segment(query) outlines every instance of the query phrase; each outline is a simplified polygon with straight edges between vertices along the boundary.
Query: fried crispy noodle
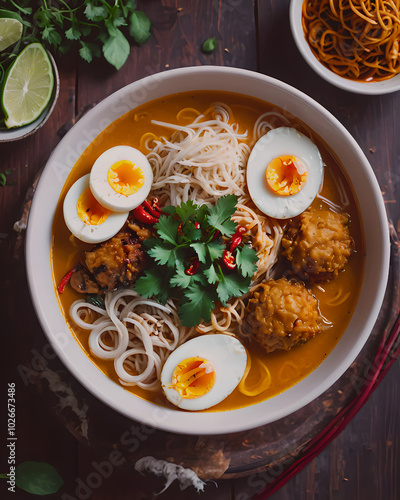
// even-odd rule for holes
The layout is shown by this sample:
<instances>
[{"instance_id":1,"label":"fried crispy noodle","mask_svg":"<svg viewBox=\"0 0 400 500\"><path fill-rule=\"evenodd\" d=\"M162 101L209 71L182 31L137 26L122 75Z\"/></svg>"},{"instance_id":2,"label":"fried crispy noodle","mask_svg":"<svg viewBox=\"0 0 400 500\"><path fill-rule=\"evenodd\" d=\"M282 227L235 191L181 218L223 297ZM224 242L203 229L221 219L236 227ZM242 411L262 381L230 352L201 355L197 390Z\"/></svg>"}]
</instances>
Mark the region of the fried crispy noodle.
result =
<instances>
[{"instance_id":1,"label":"fried crispy noodle","mask_svg":"<svg viewBox=\"0 0 400 500\"><path fill-rule=\"evenodd\" d=\"M215 204L222 195L237 194L239 201L233 221L247 228L247 235L258 256L258 269L253 279L253 285L267 277L276 260L282 236L281 226L260 212L251 201L246 188L246 166L251 147L260 136L276 126L289 124L287 119L278 112L269 112L260 116L249 135L247 131L241 131L233 116L231 109L223 103L215 103L202 114L194 108L184 108L177 114L177 122L194 120L188 125L184 125L152 121L158 125L163 126L172 136L159 138L152 133L144 133L140 144L152 150L147 157L153 168L154 180L150 196L158 197L163 205L177 205L190 199L198 204L209 203ZM244 315L244 297L233 299L225 307L219 304L211 314L211 322L187 329L181 325L177 312L177 304L170 299L165 307L155 301L141 298L133 290L125 289L106 294L106 311L79 299L72 305L70 315L77 325L90 331L89 346L93 355L103 359L112 359L117 374L122 385L137 385L142 388L155 391L160 388L159 378L163 364L171 351L194 335L221 332L233 335L237 334Z\"/></svg>"},{"instance_id":2,"label":"fried crispy noodle","mask_svg":"<svg viewBox=\"0 0 400 500\"><path fill-rule=\"evenodd\" d=\"M89 347L92 354L101 359L112 359L121 384L127 386L136 385L145 389L154 391L160 388L159 378L162 366L171 351L188 339L194 330L187 331L180 324L175 304L170 300L166 307L153 300L140 298L134 290L128 289L122 289L116 292L106 294L105 305L105 310L95 306L82 300L75 301L71 307L70 314L75 323L83 329L90 330L89 339ZM90 323L95 313L97 319Z\"/></svg>"}]
</instances>

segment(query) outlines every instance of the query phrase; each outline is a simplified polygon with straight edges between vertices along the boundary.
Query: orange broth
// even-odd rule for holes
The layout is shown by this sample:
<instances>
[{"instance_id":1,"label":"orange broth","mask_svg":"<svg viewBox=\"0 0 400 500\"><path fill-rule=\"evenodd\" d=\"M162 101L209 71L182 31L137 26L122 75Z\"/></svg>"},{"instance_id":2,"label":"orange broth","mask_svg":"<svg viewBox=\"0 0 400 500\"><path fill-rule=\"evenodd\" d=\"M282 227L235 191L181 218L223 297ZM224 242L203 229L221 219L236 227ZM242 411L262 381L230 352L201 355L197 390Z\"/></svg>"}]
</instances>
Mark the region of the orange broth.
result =
<instances>
[{"instance_id":1,"label":"orange broth","mask_svg":"<svg viewBox=\"0 0 400 500\"><path fill-rule=\"evenodd\" d=\"M76 299L85 297L67 286L61 296L57 291L57 285L65 274L79 261L84 251L93 247L76 239L71 242L70 234L63 220L62 206L65 194L76 180L89 172L96 158L106 150L117 145L127 145L140 149L145 155L149 152L141 143L142 134L149 132L159 137L169 134L165 128L151 123L153 119L161 121L177 123L177 114L184 108L194 108L203 112L214 102L223 102L231 108L235 122L239 123L242 131L247 130L251 142L254 123L262 113L274 110L286 116L296 128L307 130L299 121L284 111L266 102L238 94L217 91L195 91L175 94L146 103L120 117L97 136L82 154L73 168L63 188L55 214L53 226L51 260L55 290L62 313L71 332L91 361L110 378L119 383L111 360L102 360L91 356L88 345L88 332L77 327L69 317L69 308ZM309 288L319 301L321 314L332 324L310 341L289 351L277 351L267 354L254 343L244 342L251 354L253 367L258 365L254 362L256 358L263 359L271 374L271 386L258 396L245 396L237 389L222 402L206 411L226 411L254 404L272 397L288 389L312 372L331 352L346 329L356 305L362 284L364 265L364 244L362 223L356 200L348 179L335 156L315 133L312 138L319 148L326 167L321 195L337 205L342 205L337 183L342 183L350 203L345 210L351 217L350 233L355 242L355 252L350 258L345 270L335 280ZM151 393L136 387L124 387L130 392L149 401L160 401L160 393ZM342 304L335 304L335 298L340 290L350 292L349 297ZM246 383L247 388L257 381L257 368L252 368ZM316 208L327 208L320 198L316 198L312 206ZM275 127L281 126L280 120L276 119ZM164 397L165 406L171 406ZM193 120L188 118L186 124Z\"/></svg>"}]
</instances>

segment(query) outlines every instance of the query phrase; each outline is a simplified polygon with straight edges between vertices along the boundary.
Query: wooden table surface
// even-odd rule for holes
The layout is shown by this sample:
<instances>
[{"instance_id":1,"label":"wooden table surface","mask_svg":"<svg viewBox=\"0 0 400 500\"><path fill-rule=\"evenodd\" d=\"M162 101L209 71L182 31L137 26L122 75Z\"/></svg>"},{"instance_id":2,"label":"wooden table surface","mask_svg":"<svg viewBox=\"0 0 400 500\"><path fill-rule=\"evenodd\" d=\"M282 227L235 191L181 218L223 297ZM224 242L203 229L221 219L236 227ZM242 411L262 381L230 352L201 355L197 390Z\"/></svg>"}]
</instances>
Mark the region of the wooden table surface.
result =
<instances>
[{"instance_id":1,"label":"wooden table surface","mask_svg":"<svg viewBox=\"0 0 400 500\"><path fill-rule=\"evenodd\" d=\"M153 24L151 39L141 47L133 46L128 61L119 72L99 60L88 65L74 56L62 57L57 60L61 79L60 97L51 118L35 136L9 144L0 144L0 172L12 169L5 187L0 187L0 227L2 347L2 401L6 400L7 382L15 381L17 388L18 463L27 460L45 461L54 465L65 481L62 491L48 498L135 499L153 498L153 492L161 490L163 482L153 477L144 478L133 472L128 474L115 468L110 476L88 487L88 479L93 471L94 459L90 450L80 445L49 409L30 384L25 385L18 370L21 361L20 337L29 342L29 332L42 335L28 295L23 258L14 255L15 243L14 222L19 220L23 200L36 175L60 139L58 132L64 124L73 121L86 108L127 84L153 73L178 67L203 64L234 66L257 71L284 81L312 96L338 118L356 139L372 165L382 189L389 215L398 230L400 222L399 194L400 164L400 112L400 93L371 97L346 93L325 82L310 69L299 54L291 36L288 17L289 0L147 0L139 3L139 7L147 13ZM367 403L342 433L309 465L271 497L275 500L298 499L377 499L394 500L400 498L400 363L396 362L385 379ZM264 475L253 475L242 479L222 480L207 486L206 493L199 496L192 490L181 491L174 484L161 498L251 499L266 484ZM212 35L218 39L218 48L207 56L200 51L201 42ZM20 491L10 498L29 498L33 497ZM15 312L30 319L24 322L15 317ZM1 418L2 433L6 425L6 417ZM2 470L7 466L2 460Z\"/></svg>"}]
</instances>

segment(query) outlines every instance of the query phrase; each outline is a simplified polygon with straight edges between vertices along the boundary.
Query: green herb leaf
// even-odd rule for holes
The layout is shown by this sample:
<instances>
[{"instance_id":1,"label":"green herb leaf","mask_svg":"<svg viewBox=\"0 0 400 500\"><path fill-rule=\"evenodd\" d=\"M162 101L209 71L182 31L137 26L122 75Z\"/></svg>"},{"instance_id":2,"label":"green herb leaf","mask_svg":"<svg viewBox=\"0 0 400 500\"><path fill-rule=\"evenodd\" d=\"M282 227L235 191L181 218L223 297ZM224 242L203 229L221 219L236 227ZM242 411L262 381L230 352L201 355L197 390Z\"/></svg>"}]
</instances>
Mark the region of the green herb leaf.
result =
<instances>
[{"instance_id":1,"label":"green herb leaf","mask_svg":"<svg viewBox=\"0 0 400 500\"><path fill-rule=\"evenodd\" d=\"M130 51L130 47L129 43L126 38L121 31L117 29L115 36L111 36L103 45L103 53L106 60L111 64L118 70L123 66L127 59L129 55Z\"/></svg>"},{"instance_id":2,"label":"green herb leaf","mask_svg":"<svg viewBox=\"0 0 400 500\"><path fill-rule=\"evenodd\" d=\"M50 27L51 23L51 14L48 10L41 7L33 16L36 21L39 28L41 28ZM54 26L52 29L54 30Z\"/></svg>"},{"instance_id":3,"label":"green herb leaf","mask_svg":"<svg viewBox=\"0 0 400 500\"><path fill-rule=\"evenodd\" d=\"M99 58L101 54L101 50L96 44L92 43L88 43L81 41L81 47L79 51L80 56L86 61L90 63L93 59L94 56Z\"/></svg>"},{"instance_id":4,"label":"green herb leaf","mask_svg":"<svg viewBox=\"0 0 400 500\"><path fill-rule=\"evenodd\" d=\"M138 278L134 286L137 293L143 297L150 298L155 297L163 304L165 304L168 298L169 282L171 276L165 272L164 268L154 267L154 268L146 270L144 275Z\"/></svg>"},{"instance_id":5,"label":"green herb leaf","mask_svg":"<svg viewBox=\"0 0 400 500\"><path fill-rule=\"evenodd\" d=\"M212 264L209 268L204 271L204 275L205 275L207 279L210 284L214 284L218 282L219 280L219 276L216 271L215 266Z\"/></svg>"},{"instance_id":6,"label":"green herb leaf","mask_svg":"<svg viewBox=\"0 0 400 500\"><path fill-rule=\"evenodd\" d=\"M151 34L150 32L151 22L145 13L140 11L136 11L132 13L130 19L129 32L134 39L136 43L140 45L147 41Z\"/></svg>"},{"instance_id":7,"label":"green herb leaf","mask_svg":"<svg viewBox=\"0 0 400 500\"><path fill-rule=\"evenodd\" d=\"M214 302L212 299L211 294L200 285L195 284L190 286L184 290L184 297L179 308L179 315L183 324L189 327L197 325L203 320L207 322L211 320L211 312L214 307Z\"/></svg>"},{"instance_id":8,"label":"green herb leaf","mask_svg":"<svg viewBox=\"0 0 400 500\"><path fill-rule=\"evenodd\" d=\"M222 235L230 237L235 232L236 228L235 222L231 220L231 218L235 212L238 199L236 195L227 195L220 198L215 206L209 207L209 213L208 220L209 224L220 231Z\"/></svg>"},{"instance_id":9,"label":"green herb leaf","mask_svg":"<svg viewBox=\"0 0 400 500\"><path fill-rule=\"evenodd\" d=\"M175 212L182 221L185 222L191 218L196 216L197 209L200 207L192 201L188 200L187 202L182 203L175 208Z\"/></svg>"},{"instance_id":10,"label":"green herb leaf","mask_svg":"<svg viewBox=\"0 0 400 500\"><path fill-rule=\"evenodd\" d=\"M198 258L201 263L206 263L207 250L207 246L202 243L193 243L189 246L192 248L193 248L196 253Z\"/></svg>"},{"instance_id":11,"label":"green herb leaf","mask_svg":"<svg viewBox=\"0 0 400 500\"><path fill-rule=\"evenodd\" d=\"M247 246L238 247L236 251L236 262L239 269L241 273L244 277L251 277L257 270L257 264L258 259L257 254L255 250Z\"/></svg>"},{"instance_id":12,"label":"green herb leaf","mask_svg":"<svg viewBox=\"0 0 400 500\"><path fill-rule=\"evenodd\" d=\"M121 1L121 6L123 13L124 16L127 17L129 13L134 11L135 10L137 5L137 1L135 0L128 0L125 4L122 2Z\"/></svg>"},{"instance_id":13,"label":"green herb leaf","mask_svg":"<svg viewBox=\"0 0 400 500\"><path fill-rule=\"evenodd\" d=\"M220 280L217 287L217 291L219 299L225 306L229 298L242 295L247 292L250 284L250 278L245 278L237 274L228 274L226 275L220 274L219 278Z\"/></svg>"},{"instance_id":14,"label":"green herb leaf","mask_svg":"<svg viewBox=\"0 0 400 500\"><path fill-rule=\"evenodd\" d=\"M64 483L64 482L54 467L49 464L42 462L27 461L20 464L16 467L16 485L23 490L34 495L49 495L57 492Z\"/></svg>"},{"instance_id":15,"label":"green herb leaf","mask_svg":"<svg viewBox=\"0 0 400 500\"><path fill-rule=\"evenodd\" d=\"M183 224L182 231L184 235L184 239L185 238L189 241L196 241L200 240L202 236L202 232L201 229L196 229L195 225L192 221L188 220Z\"/></svg>"},{"instance_id":16,"label":"green herb leaf","mask_svg":"<svg viewBox=\"0 0 400 500\"><path fill-rule=\"evenodd\" d=\"M86 0L86 7L84 13L86 15L87 19L91 21L98 22L104 19L108 16L108 13L106 7L102 5L94 5L92 1L93 0Z\"/></svg>"},{"instance_id":17,"label":"green herb leaf","mask_svg":"<svg viewBox=\"0 0 400 500\"><path fill-rule=\"evenodd\" d=\"M207 250L210 257L211 261L214 261L222 257L223 253L225 249L226 248L224 244L216 240L213 240L207 244Z\"/></svg>"},{"instance_id":18,"label":"green herb leaf","mask_svg":"<svg viewBox=\"0 0 400 500\"><path fill-rule=\"evenodd\" d=\"M73 25L65 33L66 38L70 40L79 40L81 36L81 33L77 27Z\"/></svg>"},{"instance_id":19,"label":"green herb leaf","mask_svg":"<svg viewBox=\"0 0 400 500\"><path fill-rule=\"evenodd\" d=\"M51 45L56 46L60 45L62 38L60 34L54 29L56 28L49 26L51 27L45 27L43 31L41 33L42 38L46 41Z\"/></svg>"},{"instance_id":20,"label":"green herb leaf","mask_svg":"<svg viewBox=\"0 0 400 500\"><path fill-rule=\"evenodd\" d=\"M194 276L187 275L184 270L184 267L181 263L177 265L176 273L175 275L171 277L170 282L171 287L173 287L180 288L178 287L186 288L193 284L194 284L195 280L194 281Z\"/></svg>"},{"instance_id":21,"label":"green herb leaf","mask_svg":"<svg viewBox=\"0 0 400 500\"><path fill-rule=\"evenodd\" d=\"M148 251L148 253L158 264L163 265L170 263L170 265L174 265L176 257L175 249L165 246L167 245L162 245L158 244L160 245L155 246Z\"/></svg>"},{"instance_id":22,"label":"green herb leaf","mask_svg":"<svg viewBox=\"0 0 400 500\"><path fill-rule=\"evenodd\" d=\"M204 41L201 47L201 50L205 53L210 53L214 51L217 45L217 41L215 37L213 37Z\"/></svg>"},{"instance_id":23,"label":"green herb leaf","mask_svg":"<svg viewBox=\"0 0 400 500\"><path fill-rule=\"evenodd\" d=\"M164 216L160 216L159 221L154 226L157 231L159 237L166 242L173 245L177 245L177 241L178 229L180 222L171 217Z\"/></svg>"},{"instance_id":24,"label":"green herb leaf","mask_svg":"<svg viewBox=\"0 0 400 500\"><path fill-rule=\"evenodd\" d=\"M86 302L93 305L103 309L105 309L105 307L104 300L98 295L88 295L90 296L86 297Z\"/></svg>"}]
</instances>

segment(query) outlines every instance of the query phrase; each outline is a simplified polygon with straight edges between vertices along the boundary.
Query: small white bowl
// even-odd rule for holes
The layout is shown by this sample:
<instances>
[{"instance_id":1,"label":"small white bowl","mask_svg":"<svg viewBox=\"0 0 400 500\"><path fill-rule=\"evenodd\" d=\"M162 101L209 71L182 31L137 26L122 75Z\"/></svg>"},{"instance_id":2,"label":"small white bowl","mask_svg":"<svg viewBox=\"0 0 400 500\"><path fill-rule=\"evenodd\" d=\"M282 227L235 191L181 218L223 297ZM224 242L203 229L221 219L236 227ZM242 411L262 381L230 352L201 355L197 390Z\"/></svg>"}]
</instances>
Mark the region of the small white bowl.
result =
<instances>
[{"instance_id":1,"label":"small white bowl","mask_svg":"<svg viewBox=\"0 0 400 500\"><path fill-rule=\"evenodd\" d=\"M351 364L367 340L379 313L386 287L389 265L389 236L387 218L380 188L372 169L360 147L339 121L317 102L289 85L261 74L236 68L212 66L199 66L176 69L155 74L124 87L94 107L64 136L51 155L38 184L29 216L26 245L27 272L32 300L44 331L57 354L71 372L92 394L123 415L151 426L171 432L189 434L220 434L247 430L278 420L303 407L330 387ZM198 90L221 90L243 94L261 99L292 113L318 133L336 154L355 189L364 223L366 252L365 272L359 300L348 327L334 349L318 368L299 383L277 396L258 404L232 411L191 413L162 407L135 396L113 381L95 366L72 335L59 308L52 278L51 261L51 236L54 213L62 188L71 169L80 155L98 134L120 116L143 103L174 93Z\"/></svg>"},{"instance_id":2,"label":"small white bowl","mask_svg":"<svg viewBox=\"0 0 400 500\"><path fill-rule=\"evenodd\" d=\"M60 81L58 69L53 56L48 52L49 57L53 67L54 85L51 98L46 108L40 116L33 122L27 125L20 127L12 128L8 130L0 130L0 143L4 143L11 142L23 139L37 132L46 122L52 113L53 111L59 96L60 86Z\"/></svg>"},{"instance_id":3,"label":"small white bowl","mask_svg":"<svg viewBox=\"0 0 400 500\"><path fill-rule=\"evenodd\" d=\"M322 64L314 54L305 38L302 23L302 10L303 0L291 0L290 9L290 22L292 34L299 51L312 69L320 76L330 83L341 89L355 93L373 95L385 94L395 92L400 90L400 73L391 78L386 80L380 81L365 82L352 80L339 76Z\"/></svg>"}]
</instances>

